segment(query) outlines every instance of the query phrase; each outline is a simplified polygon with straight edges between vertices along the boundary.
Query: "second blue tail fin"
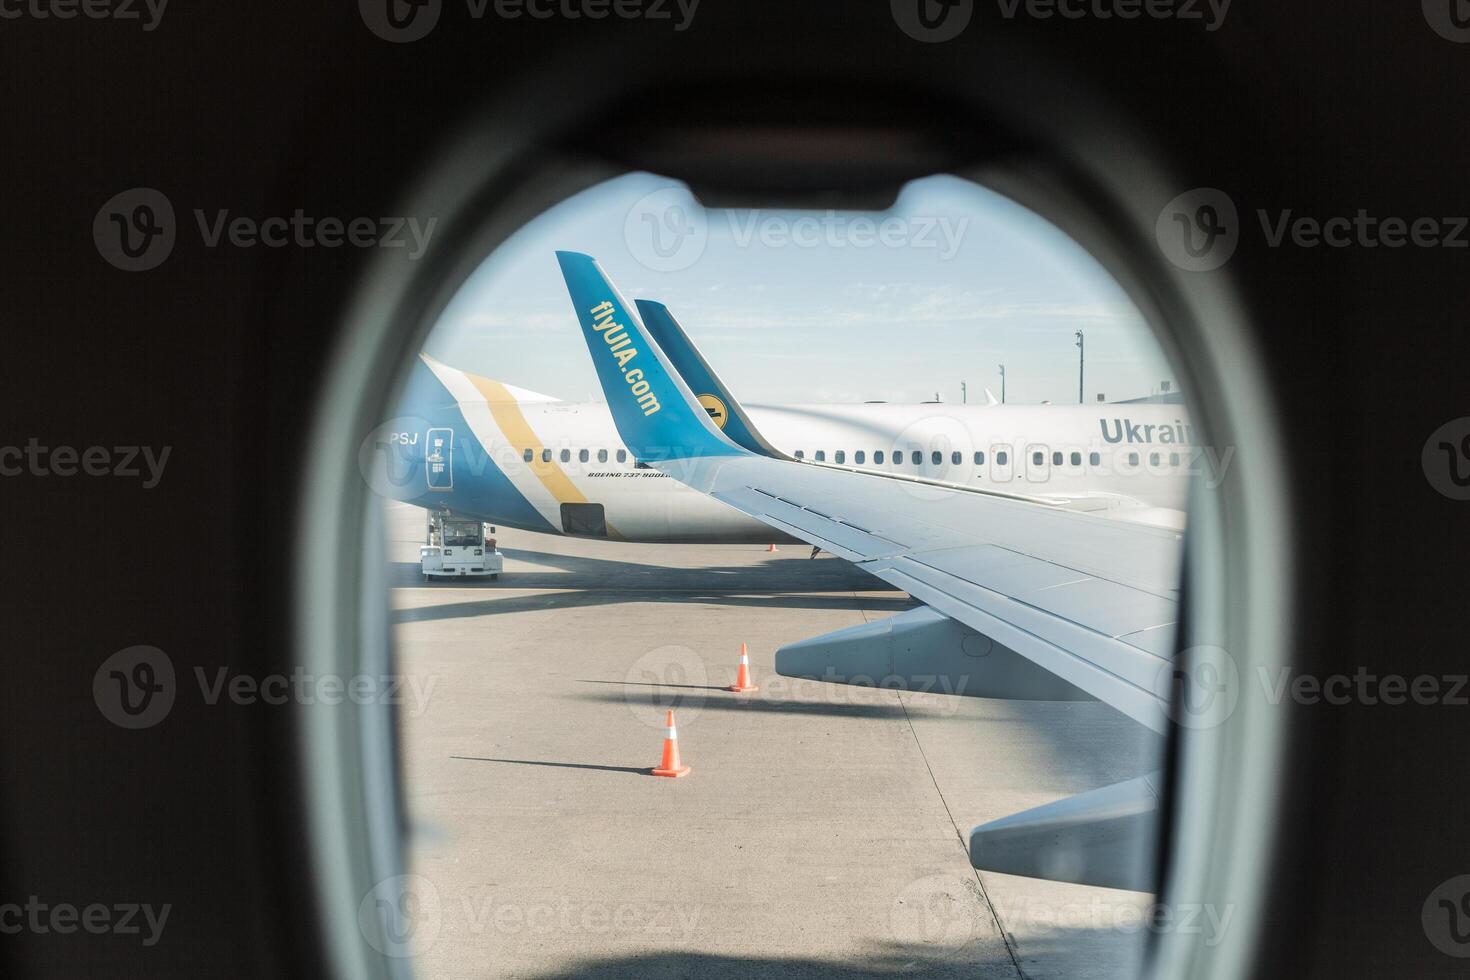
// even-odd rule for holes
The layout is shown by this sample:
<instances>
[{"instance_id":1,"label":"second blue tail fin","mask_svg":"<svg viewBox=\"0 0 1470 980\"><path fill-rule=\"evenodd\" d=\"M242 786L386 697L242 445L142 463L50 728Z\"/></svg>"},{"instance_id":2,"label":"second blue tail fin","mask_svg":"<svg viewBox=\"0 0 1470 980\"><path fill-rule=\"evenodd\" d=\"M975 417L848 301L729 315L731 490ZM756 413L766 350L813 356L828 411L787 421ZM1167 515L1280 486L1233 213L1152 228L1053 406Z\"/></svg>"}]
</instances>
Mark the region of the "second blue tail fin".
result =
<instances>
[{"instance_id":1,"label":"second blue tail fin","mask_svg":"<svg viewBox=\"0 0 1470 980\"><path fill-rule=\"evenodd\" d=\"M779 459L790 459L779 451L760 433L739 403L720 379L664 304L656 301L640 299L635 301L643 323L717 427L729 438L751 452Z\"/></svg>"}]
</instances>

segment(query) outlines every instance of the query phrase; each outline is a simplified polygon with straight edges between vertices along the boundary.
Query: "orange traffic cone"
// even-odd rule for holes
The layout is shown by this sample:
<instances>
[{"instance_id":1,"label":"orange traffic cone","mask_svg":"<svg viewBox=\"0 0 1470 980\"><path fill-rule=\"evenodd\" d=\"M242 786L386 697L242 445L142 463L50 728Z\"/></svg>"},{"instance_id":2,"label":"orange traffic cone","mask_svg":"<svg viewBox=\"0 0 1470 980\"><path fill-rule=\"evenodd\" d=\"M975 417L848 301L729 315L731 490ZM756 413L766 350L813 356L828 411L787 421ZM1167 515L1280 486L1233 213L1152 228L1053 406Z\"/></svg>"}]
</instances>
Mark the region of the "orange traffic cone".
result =
<instances>
[{"instance_id":1,"label":"orange traffic cone","mask_svg":"<svg viewBox=\"0 0 1470 980\"><path fill-rule=\"evenodd\" d=\"M747 645L742 643L736 682L726 689L737 693L757 692L758 688L752 681L750 673Z\"/></svg>"},{"instance_id":2,"label":"orange traffic cone","mask_svg":"<svg viewBox=\"0 0 1470 980\"><path fill-rule=\"evenodd\" d=\"M663 746L662 765L652 770L652 775L677 778L689 774L691 770L689 766L682 765L679 750L673 709L670 709L667 714L666 724L667 730Z\"/></svg>"},{"instance_id":3,"label":"orange traffic cone","mask_svg":"<svg viewBox=\"0 0 1470 980\"><path fill-rule=\"evenodd\" d=\"M776 553L778 550L777 546L773 543L768 546L768 553Z\"/></svg>"}]
</instances>

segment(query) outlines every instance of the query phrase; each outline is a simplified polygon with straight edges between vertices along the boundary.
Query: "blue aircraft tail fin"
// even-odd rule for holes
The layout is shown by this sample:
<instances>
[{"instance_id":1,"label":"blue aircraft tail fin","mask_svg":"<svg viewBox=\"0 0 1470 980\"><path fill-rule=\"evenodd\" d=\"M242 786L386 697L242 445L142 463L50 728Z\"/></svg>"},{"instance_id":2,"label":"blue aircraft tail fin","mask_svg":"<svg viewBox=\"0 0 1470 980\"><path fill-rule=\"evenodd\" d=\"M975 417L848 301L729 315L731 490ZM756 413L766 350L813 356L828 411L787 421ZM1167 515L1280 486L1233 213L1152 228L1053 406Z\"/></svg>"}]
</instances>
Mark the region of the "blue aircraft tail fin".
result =
<instances>
[{"instance_id":1,"label":"blue aircraft tail fin","mask_svg":"<svg viewBox=\"0 0 1470 980\"><path fill-rule=\"evenodd\" d=\"M620 436L639 462L706 456L742 455L745 451L721 434L633 311L590 255L558 250L557 257L586 342Z\"/></svg>"},{"instance_id":2,"label":"blue aircraft tail fin","mask_svg":"<svg viewBox=\"0 0 1470 980\"><path fill-rule=\"evenodd\" d=\"M735 397L720 379L664 303L640 298L634 302L646 328L715 424L725 436L744 448L756 454L786 460L790 457L776 449L759 431Z\"/></svg>"}]
</instances>

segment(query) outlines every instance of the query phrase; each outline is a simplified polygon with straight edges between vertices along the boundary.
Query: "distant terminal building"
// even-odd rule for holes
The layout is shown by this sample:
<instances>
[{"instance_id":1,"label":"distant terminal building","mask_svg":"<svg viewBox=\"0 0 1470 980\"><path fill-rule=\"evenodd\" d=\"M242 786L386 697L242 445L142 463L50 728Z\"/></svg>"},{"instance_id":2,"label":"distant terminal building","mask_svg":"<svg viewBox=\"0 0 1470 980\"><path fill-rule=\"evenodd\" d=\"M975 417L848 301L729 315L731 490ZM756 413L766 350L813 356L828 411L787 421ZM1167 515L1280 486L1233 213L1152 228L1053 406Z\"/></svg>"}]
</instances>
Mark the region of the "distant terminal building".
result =
<instances>
[{"instance_id":1,"label":"distant terminal building","mask_svg":"<svg viewBox=\"0 0 1470 980\"><path fill-rule=\"evenodd\" d=\"M1161 383L1159 391L1150 395L1127 399L1116 400L1108 403L1115 404L1160 404L1181 405L1185 403L1181 392L1173 390L1170 382L1166 381ZM1097 397L1098 402L1108 402L1103 394L1099 393Z\"/></svg>"},{"instance_id":2,"label":"distant terminal building","mask_svg":"<svg viewBox=\"0 0 1470 980\"><path fill-rule=\"evenodd\" d=\"M1184 404L1185 400L1181 392L1175 391L1171 392L1163 392L1135 398L1118 400L1110 404Z\"/></svg>"}]
</instances>

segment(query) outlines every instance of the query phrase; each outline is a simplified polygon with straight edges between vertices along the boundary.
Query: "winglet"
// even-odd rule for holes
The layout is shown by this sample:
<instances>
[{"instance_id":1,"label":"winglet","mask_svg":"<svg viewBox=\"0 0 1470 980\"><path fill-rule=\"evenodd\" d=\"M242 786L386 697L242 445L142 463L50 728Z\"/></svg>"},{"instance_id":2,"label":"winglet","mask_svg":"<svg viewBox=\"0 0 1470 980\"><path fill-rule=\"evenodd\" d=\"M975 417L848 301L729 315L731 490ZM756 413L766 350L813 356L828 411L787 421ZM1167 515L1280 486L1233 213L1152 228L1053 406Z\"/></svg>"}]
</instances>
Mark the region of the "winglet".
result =
<instances>
[{"instance_id":1,"label":"winglet","mask_svg":"<svg viewBox=\"0 0 1470 980\"><path fill-rule=\"evenodd\" d=\"M586 342L620 436L639 462L706 456L742 455L744 451L724 436L711 424L709 417L593 257L580 253L558 250L557 257Z\"/></svg>"},{"instance_id":2,"label":"winglet","mask_svg":"<svg viewBox=\"0 0 1470 980\"><path fill-rule=\"evenodd\" d=\"M725 384L719 378L664 303L639 298L635 303L644 325L670 360L675 369L725 436L751 452L777 459L790 460L789 456L776 449L759 431Z\"/></svg>"}]
</instances>

